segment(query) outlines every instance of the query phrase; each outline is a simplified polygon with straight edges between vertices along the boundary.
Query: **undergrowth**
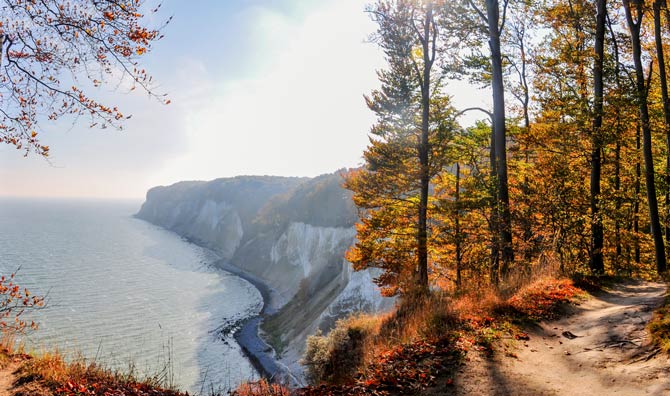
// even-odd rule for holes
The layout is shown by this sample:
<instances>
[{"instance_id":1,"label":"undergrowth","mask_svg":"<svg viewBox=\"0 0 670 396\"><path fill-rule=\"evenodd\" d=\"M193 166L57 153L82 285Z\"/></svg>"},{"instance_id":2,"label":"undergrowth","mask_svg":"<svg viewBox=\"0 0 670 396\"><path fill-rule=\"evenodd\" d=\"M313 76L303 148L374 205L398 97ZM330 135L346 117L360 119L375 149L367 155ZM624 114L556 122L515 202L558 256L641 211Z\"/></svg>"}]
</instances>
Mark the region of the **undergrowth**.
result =
<instances>
[{"instance_id":1,"label":"undergrowth","mask_svg":"<svg viewBox=\"0 0 670 396\"><path fill-rule=\"evenodd\" d=\"M230 396L287 396L291 395L290 389L279 384L271 383L264 379L260 380L261 381L250 382L240 385L237 390L231 392Z\"/></svg>"},{"instance_id":2,"label":"undergrowth","mask_svg":"<svg viewBox=\"0 0 670 396\"><path fill-rule=\"evenodd\" d=\"M666 296L664 305L656 310L653 315L651 320L647 326L652 338L652 342L660 348L663 353L670 353L670 296Z\"/></svg>"},{"instance_id":3,"label":"undergrowth","mask_svg":"<svg viewBox=\"0 0 670 396\"><path fill-rule=\"evenodd\" d=\"M491 289L480 289L461 293L456 296L443 293L434 293L428 296L405 298L393 313L378 315L356 315L338 322L328 335L318 334L309 338L303 363L313 386L295 390L296 395L304 396L357 395L395 395L420 394L441 379L448 384L453 383L452 376L469 350L475 349L493 353L497 341L506 335L518 339L526 339L527 335L521 331L520 325L528 322L553 319L563 314L563 305L582 299L586 294L569 280L546 277L521 288L508 299ZM270 393L246 393L253 396L275 396Z\"/></svg>"},{"instance_id":4,"label":"undergrowth","mask_svg":"<svg viewBox=\"0 0 670 396\"><path fill-rule=\"evenodd\" d=\"M160 377L139 378L134 375L108 369L82 358L66 360L62 354L57 351L38 354L25 354L21 347L15 348L13 343L5 339L0 350L0 367L5 368L12 364L17 365L14 373L15 379L12 385L13 396L185 396L189 394L180 392L174 389L166 389Z\"/></svg>"}]
</instances>

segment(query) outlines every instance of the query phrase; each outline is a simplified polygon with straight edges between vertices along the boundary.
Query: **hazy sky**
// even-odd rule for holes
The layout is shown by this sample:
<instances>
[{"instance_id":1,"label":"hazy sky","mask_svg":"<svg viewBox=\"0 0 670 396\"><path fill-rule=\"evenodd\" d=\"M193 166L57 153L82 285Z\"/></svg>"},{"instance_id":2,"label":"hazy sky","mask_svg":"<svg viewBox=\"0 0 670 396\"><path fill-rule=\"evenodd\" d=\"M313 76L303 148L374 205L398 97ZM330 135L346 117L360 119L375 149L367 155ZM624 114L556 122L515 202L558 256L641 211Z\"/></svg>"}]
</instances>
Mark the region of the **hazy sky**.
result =
<instances>
[{"instance_id":1,"label":"hazy sky","mask_svg":"<svg viewBox=\"0 0 670 396\"><path fill-rule=\"evenodd\" d=\"M124 94L107 87L98 93L132 116L123 131L88 129L85 124L50 126L41 141L51 146L50 163L33 155L25 159L21 153L7 146L0 147L0 196L28 196L141 198L151 186L169 184L182 180L204 180L245 174L311 176L360 165L362 153L367 144L367 133L375 118L365 105L363 95L378 86L375 70L384 65L381 52L365 40L376 27L364 12L365 0L165 0L159 17L175 16L165 31L165 37L143 63L173 102L167 107L141 93ZM456 106L477 104L484 98L464 84L451 87Z\"/></svg>"}]
</instances>

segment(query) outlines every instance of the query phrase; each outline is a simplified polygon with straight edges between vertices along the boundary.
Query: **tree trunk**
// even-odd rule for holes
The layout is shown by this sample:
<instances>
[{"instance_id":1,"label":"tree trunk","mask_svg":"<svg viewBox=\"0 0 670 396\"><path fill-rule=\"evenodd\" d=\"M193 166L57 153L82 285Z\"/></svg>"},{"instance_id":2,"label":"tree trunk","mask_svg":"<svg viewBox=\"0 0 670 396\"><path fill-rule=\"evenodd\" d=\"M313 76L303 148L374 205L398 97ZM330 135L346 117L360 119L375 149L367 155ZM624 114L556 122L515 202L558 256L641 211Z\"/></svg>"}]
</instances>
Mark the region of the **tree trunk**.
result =
<instances>
[{"instance_id":1,"label":"tree trunk","mask_svg":"<svg viewBox=\"0 0 670 396\"><path fill-rule=\"evenodd\" d=\"M422 43L423 49L424 66L421 91L422 95L421 103L422 107L422 115L421 134L419 147L420 171L420 196L417 241L418 242L417 251L419 283L418 287L426 292L428 289L428 273L427 226L427 216L429 185L430 180L429 171L429 127L430 105L431 73L432 64L431 51L431 27L433 20L433 11L432 4L428 2L426 13Z\"/></svg>"},{"instance_id":2,"label":"tree trunk","mask_svg":"<svg viewBox=\"0 0 670 396\"><path fill-rule=\"evenodd\" d=\"M635 64L637 93L639 105L640 119L642 126L643 154L645 166L645 177L652 237L654 241L656 265L659 273L665 272L666 268L666 263L665 250L659 216L658 205L656 194L652 149L651 128L649 120L649 116L647 98L647 89L641 57L642 52L640 38L640 30L643 14L643 2L636 2L636 17L637 21L634 21L630 7L630 0L623 0L626 16L631 34L631 38L633 53L633 59Z\"/></svg>"},{"instance_id":3,"label":"tree trunk","mask_svg":"<svg viewBox=\"0 0 670 396\"><path fill-rule=\"evenodd\" d=\"M615 250L614 267L616 272L619 273L621 264L620 259L622 254L621 231L622 226L621 215L622 200L621 195L621 150L622 128L622 119L620 106L615 106L616 131L615 132L616 141L615 152L615 175L614 177L615 189ZM611 21L606 13L607 24L613 46L615 67L614 69L616 85L619 93L624 92L620 77L620 58L616 34L614 32ZM630 260L630 255L627 253L628 263Z\"/></svg>"},{"instance_id":4,"label":"tree trunk","mask_svg":"<svg viewBox=\"0 0 670 396\"><path fill-rule=\"evenodd\" d=\"M603 76L604 42L606 15L606 0L596 0L597 9L596 22L594 74L594 113L592 137L590 190L591 224L591 247L589 267L594 274L604 274L603 249L603 228L602 217L600 213L601 175L602 128L603 105Z\"/></svg>"},{"instance_id":5,"label":"tree trunk","mask_svg":"<svg viewBox=\"0 0 670 396\"><path fill-rule=\"evenodd\" d=\"M620 262L620 258L622 254L621 235L621 221L619 217L621 210L621 200L620 196L621 184L620 170L621 166L621 145L617 138L615 149L615 174L614 176L615 192L615 250L614 267L616 272L619 272Z\"/></svg>"},{"instance_id":6,"label":"tree trunk","mask_svg":"<svg viewBox=\"0 0 670 396\"><path fill-rule=\"evenodd\" d=\"M641 253L639 239L639 211L640 203L639 196L641 192L641 163L639 159L641 151L641 129L639 121L636 126L636 149L637 157L636 168L635 191L634 209L633 226L633 230L635 234L634 259L636 264L639 265L641 261Z\"/></svg>"},{"instance_id":7,"label":"tree trunk","mask_svg":"<svg viewBox=\"0 0 670 396\"><path fill-rule=\"evenodd\" d=\"M530 136L531 131L530 112L529 106L530 102L530 96L527 78L527 62L525 42L522 38L519 43L521 55L521 83L523 90L522 106L524 122L524 133ZM534 245L532 242L533 236L533 232L532 228L533 224L532 220L533 210L531 205L526 205L522 227L523 227L523 235L525 247L524 256L524 266L530 266L534 249ZM527 200L532 192L529 177L525 173L523 181L522 190L524 195ZM530 160L529 155L530 147L527 146L524 153L525 157L524 159L526 164L530 164Z\"/></svg>"},{"instance_id":8,"label":"tree trunk","mask_svg":"<svg viewBox=\"0 0 670 396\"><path fill-rule=\"evenodd\" d=\"M461 212L460 207L460 165L457 161L456 166L456 175L455 198L455 236L456 272L456 283L457 289L461 290L462 282L461 272L462 270L462 238L460 226L460 216Z\"/></svg>"},{"instance_id":9,"label":"tree trunk","mask_svg":"<svg viewBox=\"0 0 670 396\"><path fill-rule=\"evenodd\" d=\"M507 276L510 266L513 262L514 256L508 186L506 143L505 106L503 76L499 20L499 0L486 0L487 15L489 36L489 43L491 54L493 107L493 125L495 141L495 162L497 173L497 204L499 241L502 261L501 274L504 280Z\"/></svg>"},{"instance_id":10,"label":"tree trunk","mask_svg":"<svg viewBox=\"0 0 670 396\"><path fill-rule=\"evenodd\" d=\"M490 177L491 181L490 190L491 201L490 206L491 213L490 217L489 228L491 240L490 269L490 275L492 284L497 286L498 284L500 273L499 268L500 258L499 225L500 222L497 201L497 175L495 141L495 130L492 124L491 131L489 156L490 162Z\"/></svg>"},{"instance_id":11,"label":"tree trunk","mask_svg":"<svg viewBox=\"0 0 670 396\"><path fill-rule=\"evenodd\" d=\"M670 100L668 96L668 92L667 79L664 56L661 27L661 7L665 4L665 0L655 0L653 4L654 27L655 43L659 69L659 73L663 105L664 119L664 128L666 140L665 185L665 201L664 199L665 208L664 231L667 245L670 241Z\"/></svg>"}]
</instances>

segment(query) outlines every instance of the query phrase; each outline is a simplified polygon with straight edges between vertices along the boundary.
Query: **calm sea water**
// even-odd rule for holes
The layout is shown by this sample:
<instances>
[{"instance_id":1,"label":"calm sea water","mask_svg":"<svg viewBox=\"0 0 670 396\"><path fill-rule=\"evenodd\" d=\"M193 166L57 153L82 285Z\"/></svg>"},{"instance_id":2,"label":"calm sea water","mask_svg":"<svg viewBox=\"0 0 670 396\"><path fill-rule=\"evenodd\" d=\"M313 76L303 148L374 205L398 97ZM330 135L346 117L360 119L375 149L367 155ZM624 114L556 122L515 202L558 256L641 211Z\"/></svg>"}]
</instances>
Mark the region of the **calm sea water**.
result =
<instances>
[{"instance_id":1,"label":"calm sea water","mask_svg":"<svg viewBox=\"0 0 670 396\"><path fill-rule=\"evenodd\" d=\"M139 208L140 202L130 202L0 199L0 272L7 275L20 266L17 280L34 292L48 295L48 306L35 314L41 328L24 339L28 347L37 350L58 348L67 354L78 353L111 367L127 370L132 366L140 375L155 374L167 367L175 382L184 389L197 392L203 387L225 389L254 376L255 372L232 337L222 340L217 328L227 321L255 315L261 308L262 300L258 290L244 280L231 274L212 268L213 254L183 240L174 234L132 217Z\"/></svg>"}]
</instances>

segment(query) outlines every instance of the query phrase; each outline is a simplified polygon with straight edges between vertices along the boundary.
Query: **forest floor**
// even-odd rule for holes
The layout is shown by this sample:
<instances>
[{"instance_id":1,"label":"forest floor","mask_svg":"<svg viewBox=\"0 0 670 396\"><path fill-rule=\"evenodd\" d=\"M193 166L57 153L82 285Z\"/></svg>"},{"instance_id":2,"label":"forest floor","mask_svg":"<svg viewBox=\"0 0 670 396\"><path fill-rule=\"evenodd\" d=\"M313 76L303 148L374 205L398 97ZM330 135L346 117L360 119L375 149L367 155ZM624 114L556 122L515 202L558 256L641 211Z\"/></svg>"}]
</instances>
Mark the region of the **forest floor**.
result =
<instances>
[{"instance_id":1,"label":"forest floor","mask_svg":"<svg viewBox=\"0 0 670 396\"><path fill-rule=\"evenodd\" d=\"M493 352L482 350L470 350L462 366L454 374L454 379L431 388L427 395L589 395L670 395L670 358L651 345L646 327L655 308L662 304L666 291L666 284L640 281L628 281L597 293L578 306L571 307L567 316L555 321L542 322L525 328L529 336L529 340L503 339Z\"/></svg>"}]
</instances>

